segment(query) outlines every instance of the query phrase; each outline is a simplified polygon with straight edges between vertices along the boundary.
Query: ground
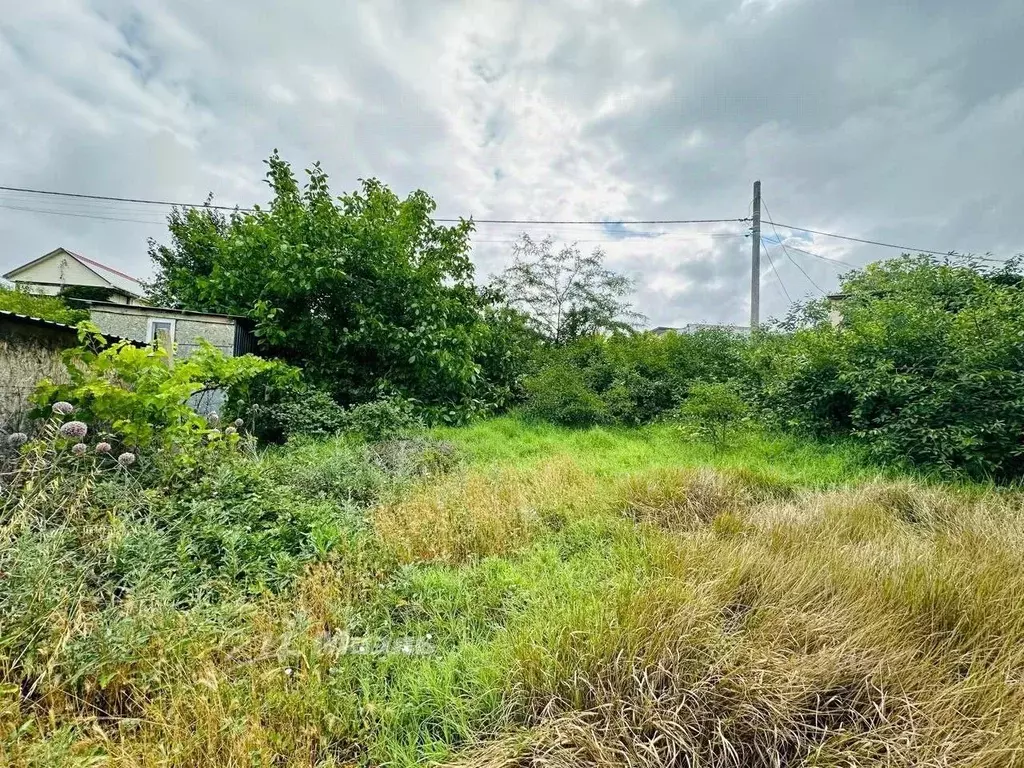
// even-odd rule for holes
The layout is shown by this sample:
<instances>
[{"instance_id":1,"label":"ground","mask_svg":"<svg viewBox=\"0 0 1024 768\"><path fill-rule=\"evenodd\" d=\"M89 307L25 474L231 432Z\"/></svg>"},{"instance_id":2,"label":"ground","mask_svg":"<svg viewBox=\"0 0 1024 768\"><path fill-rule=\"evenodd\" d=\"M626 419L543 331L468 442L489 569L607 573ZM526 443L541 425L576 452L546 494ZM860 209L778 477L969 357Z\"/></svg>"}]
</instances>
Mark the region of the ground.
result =
<instances>
[{"instance_id":1,"label":"ground","mask_svg":"<svg viewBox=\"0 0 1024 768\"><path fill-rule=\"evenodd\" d=\"M976 486L956 487L869 466L853 448L746 430L720 450L686 436L673 426L573 431L503 417L432 435L455 446L460 463L426 462L416 476L353 511L344 537L323 535L322 554L291 587L197 607L126 608L147 619L146 656L119 663L115 635L96 651L106 666L106 701L117 704L109 679L124 676L125 715L113 724L96 715L88 728L80 709L53 693L49 717L28 721L12 754L21 764L53 764L68 757L119 766L266 765L664 766L1014 765L1023 762L1024 578L1019 566L1024 540L1017 493ZM337 488L344 447L324 443L289 448L258 459L267 474L281 469L303 488Z\"/></svg>"}]
</instances>

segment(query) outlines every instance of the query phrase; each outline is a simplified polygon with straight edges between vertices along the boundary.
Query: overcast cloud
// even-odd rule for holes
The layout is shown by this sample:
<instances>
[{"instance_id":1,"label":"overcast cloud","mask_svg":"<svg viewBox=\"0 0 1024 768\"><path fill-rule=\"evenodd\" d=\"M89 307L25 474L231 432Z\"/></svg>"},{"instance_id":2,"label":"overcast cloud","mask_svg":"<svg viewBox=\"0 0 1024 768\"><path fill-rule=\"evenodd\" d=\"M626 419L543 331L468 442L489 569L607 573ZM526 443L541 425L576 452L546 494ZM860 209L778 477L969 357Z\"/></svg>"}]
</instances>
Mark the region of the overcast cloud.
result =
<instances>
[{"instance_id":1,"label":"overcast cloud","mask_svg":"<svg viewBox=\"0 0 1024 768\"><path fill-rule=\"evenodd\" d=\"M0 25L0 185L199 202L211 191L220 204L265 202L262 161L275 147L299 169L321 160L337 194L374 175L402 193L422 187L438 200L438 215L533 219L647 219L740 218L749 215L752 181L761 178L769 212L784 223L942 251L951 249L1007 256L1024 250L1024 74L1019 41L1024 38L1024 5L1018 0L688 0L569 0L562 2L387 0L228 1L3 0ZM613 265L638 279L637 306L656 325L747 322L750 244L744 224L675 226L530 227L530 232L605 248ZM0 192L0 272L62 245L145 278L150 275L145 238L165 238L161 209L52 200ZM783 314L787 303L779 280L794 299L836 287L837 265L794 251L787 258L765 227L778 277L764 258L762 298L766 316ZM897 252L780 230L779 236L807 251L859 265ZM480 225L473 256L483 277L507 263L516 227Z\"/></svg>"}]
</instances>

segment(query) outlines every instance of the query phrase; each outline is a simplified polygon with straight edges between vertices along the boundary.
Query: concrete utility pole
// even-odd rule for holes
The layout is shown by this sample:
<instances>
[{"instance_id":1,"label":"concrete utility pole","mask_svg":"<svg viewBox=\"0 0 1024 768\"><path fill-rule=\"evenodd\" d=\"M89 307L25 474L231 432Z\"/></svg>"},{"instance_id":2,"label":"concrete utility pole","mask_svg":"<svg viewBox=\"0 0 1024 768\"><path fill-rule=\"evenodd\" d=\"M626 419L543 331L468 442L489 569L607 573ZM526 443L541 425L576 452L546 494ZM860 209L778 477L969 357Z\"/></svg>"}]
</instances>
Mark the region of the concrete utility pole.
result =
<instances>
[{"instance_id":1,"label":"concrete utility pole","mask_svg":"<svg viewBox=\"0 0 1024 768\"><path fill-rule=\"evenodd\" d=\"M753 190L752 254L751 273L750 332L756 331L759 327L760 262L760 239L761 195L761 181L754 181Z\"/></svg>"}]
</instances>

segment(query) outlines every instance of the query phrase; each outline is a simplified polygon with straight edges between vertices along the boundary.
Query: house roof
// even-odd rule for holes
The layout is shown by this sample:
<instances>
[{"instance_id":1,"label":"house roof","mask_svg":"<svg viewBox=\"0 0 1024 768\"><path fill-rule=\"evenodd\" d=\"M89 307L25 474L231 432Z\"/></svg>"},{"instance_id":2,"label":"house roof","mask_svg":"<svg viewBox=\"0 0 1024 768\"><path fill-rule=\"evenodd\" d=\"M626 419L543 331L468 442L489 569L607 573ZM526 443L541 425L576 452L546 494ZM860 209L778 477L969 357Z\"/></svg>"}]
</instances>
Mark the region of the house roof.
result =
<instances>
[{"instance_id":1,"label":"house roof","mask_svg":"<svg viewBox=\"0 0 1024 768\"><path fill-rule=\"evenodd\" d=\"M175 314L209 317L248 321L248 317L232 314L205 312L176 308L148 305L130 305L113 302L108 302L93 300L75 300L80 304L105 308L122 311L131 314L144 314L156 312L163 312Z\"/></svg>"},{"instance_id":2,"label":"house roof","mask_svg":"<svg viewBox=\"0 0 1024 768\"><path fill-rule=\"evenodd\" d=\"M52 251L27 263L13 269L2 276L6 279L11 280L20 273L54 256L62 253L67 255L106 282L113 288L124 293L137 297L144 295L145 287L141 281L125 273L63 247L58 247Z\"/></svg>"}]
</instances>

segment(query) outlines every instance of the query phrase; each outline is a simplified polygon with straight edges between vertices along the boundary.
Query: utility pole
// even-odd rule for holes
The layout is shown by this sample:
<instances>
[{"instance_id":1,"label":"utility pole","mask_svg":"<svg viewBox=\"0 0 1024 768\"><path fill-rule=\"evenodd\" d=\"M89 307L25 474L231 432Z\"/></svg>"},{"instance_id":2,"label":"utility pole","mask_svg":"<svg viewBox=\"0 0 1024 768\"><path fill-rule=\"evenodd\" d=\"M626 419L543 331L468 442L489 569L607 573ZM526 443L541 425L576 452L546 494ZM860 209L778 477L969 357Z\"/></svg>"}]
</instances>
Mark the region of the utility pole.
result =
<instances>
[{"instance_id":1,"label":"utility pole","mask_svg":"<svg viewBox=\"0 0 1024 768\"><path fill-rule=\"evenodd\" d=\"M754 181L753 190L752 252L751 273L750 329L752 333L758 330L759 326L760 262L761 181Z\"/></svg>"}]
</instances>

